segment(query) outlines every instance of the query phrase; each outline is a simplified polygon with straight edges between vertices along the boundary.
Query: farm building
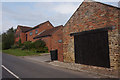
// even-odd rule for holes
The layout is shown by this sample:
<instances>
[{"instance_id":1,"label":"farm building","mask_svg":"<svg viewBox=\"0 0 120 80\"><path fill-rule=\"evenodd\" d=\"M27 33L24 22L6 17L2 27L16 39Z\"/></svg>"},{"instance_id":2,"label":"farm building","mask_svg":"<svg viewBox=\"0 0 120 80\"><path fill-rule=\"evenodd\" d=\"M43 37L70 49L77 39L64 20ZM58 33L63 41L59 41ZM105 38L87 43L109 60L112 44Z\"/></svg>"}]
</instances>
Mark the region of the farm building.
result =
<instances>
[{"instance_id":1,"label":"farm building","mask_svg":"<svg viewBox=\"0 0 120 80\"><path fill-rule=\"evenodd\" d=\"M26 41L30 41L34 42L35 40L33 38L43 31L47 29L53 28L53 25L48 21L45 22L40 24L34 27L30 27L18 25L15 36L15 43L19 41L21 38L21 42L24 43ZM36 38L36 40L37 40L37 39Z\"/></svg>"},{"instance_id":2,"label":"farm building","mask_svg":"<svg viewBox=\"0 0 120 80\"><path fill-rule=\"evenodd\" d=\"M79 7L71 17L65 25L63 29L63 52L64 62L71 62L80 64L85 66L88 67L92 66L92 67L105 69L108 68L117 72L120 67L120 45L119 39L120 39L119 33L120 35L120 8L112 6L102 3L94 1L89 0L85 0Z\"/></svg>"},{"instance_id":3,"label":"farm building","mask_svg":"<svg viewBox=\"0 0 120 80\"><path fill-rule=\"evenodd\" d=\"M61 26L63 25L57 26L53 28L49 29L48 29L44 31L40 34L33 38L36 39L40 39L46 42L49 52L55 50L57 50L58 55L58 59L59 61L63 61L63 53L62 40L62 32L63 26Z\"/></svg>"}]
</instances>

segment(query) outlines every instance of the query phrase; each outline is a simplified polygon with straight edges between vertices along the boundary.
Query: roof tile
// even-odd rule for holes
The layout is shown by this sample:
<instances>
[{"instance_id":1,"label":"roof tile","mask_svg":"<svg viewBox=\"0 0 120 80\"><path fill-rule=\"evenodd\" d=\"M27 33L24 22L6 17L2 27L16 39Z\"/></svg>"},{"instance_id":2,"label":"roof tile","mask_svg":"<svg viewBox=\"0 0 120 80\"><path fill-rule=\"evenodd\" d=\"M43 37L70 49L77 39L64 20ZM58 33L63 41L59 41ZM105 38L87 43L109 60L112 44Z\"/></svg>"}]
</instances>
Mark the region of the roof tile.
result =
<instances>
[{"instance_id":1,"label":"roof tile","mask_svg":"<svg viewBox=\"0 0 120 80\"><path fill-rule=\"evenodd\" d=\"M34 39L44 37L50 36L55 32L62 27L64 26L61 25L50 29L48 29L44 31L35 37L34 38Z\"/></svg>"}]
</instances>

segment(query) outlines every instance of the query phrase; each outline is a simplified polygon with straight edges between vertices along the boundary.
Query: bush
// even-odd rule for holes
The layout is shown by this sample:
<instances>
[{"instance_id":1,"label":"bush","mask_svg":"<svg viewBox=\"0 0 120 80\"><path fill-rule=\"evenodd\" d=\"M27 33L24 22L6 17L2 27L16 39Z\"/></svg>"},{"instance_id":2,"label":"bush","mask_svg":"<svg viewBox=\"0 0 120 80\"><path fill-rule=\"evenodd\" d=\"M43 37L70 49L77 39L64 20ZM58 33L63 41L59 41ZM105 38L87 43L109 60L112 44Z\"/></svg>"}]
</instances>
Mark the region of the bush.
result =
<instances>
[{"instance_id":1,"label":"bush","mask_svg":"<svg viewBox=\"0 0 120 80\"><path fill-rule=\"evenodd\" d=\"M20 44L18 45L20 49L21 48L25 45L23 44Z\"/></svg>"},{"instance_id":2,"label":"bush","mask_svg":"<svg viewBox=\"0 0 120 80\"><path fill-rule=\"evenodd\" d=\"M19 46L15 44L10 47L13 49L19 48Z\"/></svg>"},{"instance_id":3,"label":"bush","mask_svg":"<svg viewBox=\"0 0 120 80\"><path fill-rule=\"evenodd\" d=\"M46 46L45 42L41 40L38 40L34 42L33 43L34 48L39 49L41 47L45 47Z\"/></svg>"},{"instance_id":4,"label":"bush","mask_svg":"<svg viewBox=\"0 0 120 80\"><path fill-rule=\"evenodd\" d=\"M32 49L33 45L32 47L32 42L31 41L27 41L23 43L23 47L21 48L29 50Z\"/></svg>"},{"instance_id":5,"label":"bush","mask_svg":"<svg viewBox=\"0 0 120 80\"><path fill-rule=\"evenodd\" d=\"M46 46L45 42L41 40L38 40L34 42L28 41L27 41L22 44L21 41L20 39L19 44L15 45L12 46L13 49L20 48L22 49L20 50L29 50L33 51L37 53L47 53L48 52L48 48ZM17 45L18 45L18 46L17 47Z\"/></svg>"},{"instance_id":6,"label":"bush","mask_svg":"<svg viewBox=\"0 0 120 80\"><path fill-rule=\"evenodd\" d=\"M33 43L33 48L37 50L35 51L38 53L43 53L48 52L48 48L46 46L45 42L41 40L38 40Z\"/></svg>"},{"instance_id":7,"label":"bush","mask_svg":"<svg viewBox=\"0 0 120 80\"><path fill-rule=\"evenodd\" d=\"M48 47L44 47L45 54L46 53L48 53Z\"/></svg>"}]
</instances>

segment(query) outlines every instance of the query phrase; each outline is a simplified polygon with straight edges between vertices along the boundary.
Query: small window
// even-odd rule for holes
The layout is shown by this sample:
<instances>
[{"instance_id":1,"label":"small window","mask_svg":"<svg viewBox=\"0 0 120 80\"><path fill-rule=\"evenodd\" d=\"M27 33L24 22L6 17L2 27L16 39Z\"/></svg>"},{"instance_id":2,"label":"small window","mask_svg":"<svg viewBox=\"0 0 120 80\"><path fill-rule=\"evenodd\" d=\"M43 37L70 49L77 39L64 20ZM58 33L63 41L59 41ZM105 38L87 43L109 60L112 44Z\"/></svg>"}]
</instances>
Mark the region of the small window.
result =
<instances>
[{"instance_id":1,"label":"small window","mask_svg":"<svg viewBox=\"0 0 120 80\"><path fill-rule=\"evenodd\" d=\"M37 35L38 31L38 30L36 30L35 32Z\"/></svg>"},{"instance_id":2,"label":"small window","mask_svg":"<svg viewBox=\"0 0 120 80\"><path fill-rule=\"evenodd\" d=\"M58 40L59 43L62 43L62 40Z\"/></svg>"},{"instance_id":3,"label":"small window","mask_svg":"<svg viewBox=\"0 0 120 80\"><path fill-rule=\"evenodd\" d=\"M30 35L32 35L32 32L30 32Z\"/></svg>"}]
</instances>

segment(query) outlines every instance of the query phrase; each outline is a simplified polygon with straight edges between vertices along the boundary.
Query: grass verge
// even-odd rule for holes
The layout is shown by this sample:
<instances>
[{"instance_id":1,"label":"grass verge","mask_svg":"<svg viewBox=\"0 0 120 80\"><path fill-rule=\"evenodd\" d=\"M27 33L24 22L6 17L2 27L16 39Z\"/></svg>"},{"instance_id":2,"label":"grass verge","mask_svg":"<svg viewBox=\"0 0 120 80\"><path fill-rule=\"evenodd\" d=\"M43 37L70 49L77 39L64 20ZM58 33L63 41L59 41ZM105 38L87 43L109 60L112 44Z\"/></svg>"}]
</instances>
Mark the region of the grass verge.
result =
<instances>
[{"instance_id":1,"label":"grass verge","mask_svg":"<svg viewBox=\"0 0 120 80\"><path fill-rule=\"evenodd\" d=\"M35 55L39 55L43 53L36 53L33 51L24 50L18 49L9 49L7 50L2 50L3 53L5 53L17 56L26 56Z\"/></svg>"}]
</instances>

